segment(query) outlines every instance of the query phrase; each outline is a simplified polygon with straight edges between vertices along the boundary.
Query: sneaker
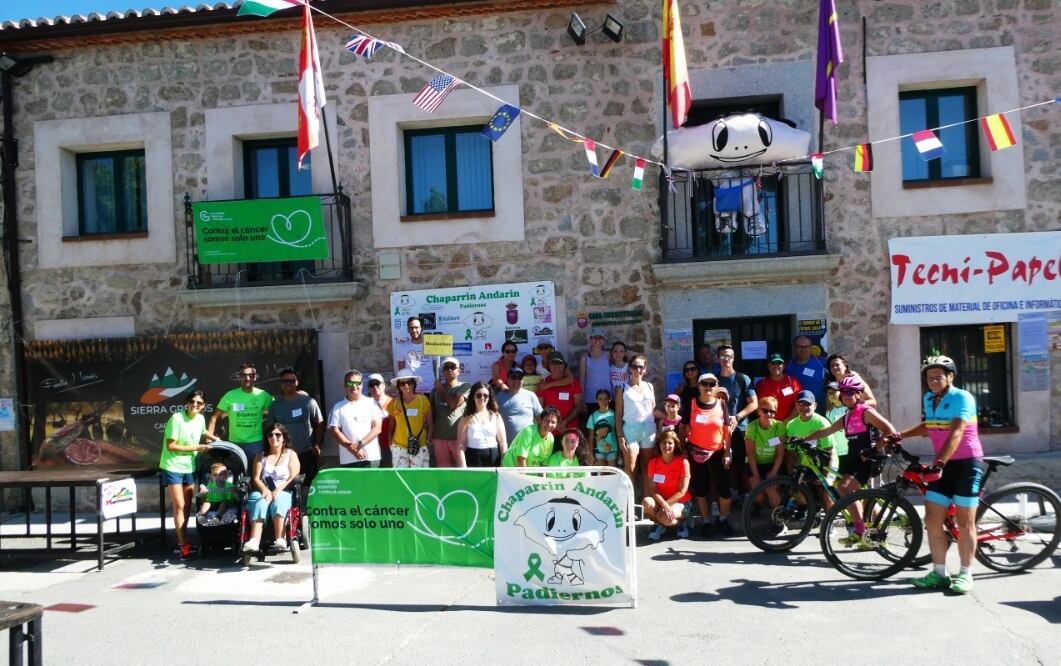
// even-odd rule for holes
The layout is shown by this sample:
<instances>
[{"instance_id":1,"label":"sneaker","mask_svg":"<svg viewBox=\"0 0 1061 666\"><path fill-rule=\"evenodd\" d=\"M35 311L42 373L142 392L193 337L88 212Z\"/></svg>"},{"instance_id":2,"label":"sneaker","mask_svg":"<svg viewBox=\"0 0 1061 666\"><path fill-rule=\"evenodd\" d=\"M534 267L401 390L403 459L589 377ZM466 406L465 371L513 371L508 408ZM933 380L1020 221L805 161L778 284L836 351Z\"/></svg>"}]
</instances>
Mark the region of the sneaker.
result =
<instances>
[{"instance_id":1,"label":"sneaker","mask_svg":"<svg viewBox=\"0 0 1061 666\"><path fill-rule=\"evenodd\" d=\"M658 525L648 534L648 538L653 541L657 541L661 539L661 538L664 533L664 526Z\"/></svg>"},{"instance_id":2,"label":"sneaker","mask_svg":"<svg viewBox=\"0 0 1061 666\"><path fill-rule=\"evenodd\" d=\"M259 550L260 540L258 539L250 539L243 545L242 552L255 552Z\"/></svg>"},{"instance_id":3,"label":"sneaker","mask_svg":"<svg viewBox=\"0 0 1061 666\"><path fill-rule=\"evenodd\" d=\"M728 519L726 519L716 520L716 526L720 532L723 537L733 537L733 530Z\"/></svg>"},{"instance_id":4,"label":"sneaker","mask_svg":"<svg viewBox=\"0 0 1061 666\"><path fill-rule=\"evenodd\" d=\"M950 579L949 591L959 594L966 594L971 592L973 588L973 579L970 573L958 573Z\"/></svg>"},{"instance_id":5,"label":"sneaker","mask_svg":"<svg viewBox=\"0 0 1061 666\"><path fill-rule=\"evenodd\" d=\"M687 524L683 522L680 525L677 531L677 537L684 539L689 537L689 528Z\"/></svg>"},{"instance_id":6,"label":"sneaker","mask_svg":"<svg viewBox=\"0 0 1061 666\"><path fill-rule=\"evenodd\" d=\"M287 550L288 546L286 540L282 538L279 538L274 541L273 545L274 549L279 550Z\"/></svg>"},{"instance_id":7,"label":"sneaker","mask_svg":"<svg viewBox=\"0 0 1061 666\"><path fill-rule=\"evenodd\" d=\"M941 576L934 569L924 576L919 578L912 579L911 582L915 587L922 589L943 588L947 588L951 587L951 578L948 576ZM971 579L969 583L971 588Z\"/></svg>"},{"instance_id":8,"label":"sneaker","mask_svg":"<svg viewBox=\"0 0 1061 666\"><path fill-rule=\"evenodd\" d=\"M862 543L862 536L856 533L852 532L845 537L839 539L838 543L845 546L854 546L858 544Z\"/></svg>"},{"instance_id":9,"label":"sneaker","mask_svg":"<svg viewBox=\"0 0 1061 666\"><path fill-rule=\"evenodd\" d=\"M192 554L192 548L191 544L185 543L180 549L180 559L184 560L190 558Z\"/></svg>"}]
</instances>

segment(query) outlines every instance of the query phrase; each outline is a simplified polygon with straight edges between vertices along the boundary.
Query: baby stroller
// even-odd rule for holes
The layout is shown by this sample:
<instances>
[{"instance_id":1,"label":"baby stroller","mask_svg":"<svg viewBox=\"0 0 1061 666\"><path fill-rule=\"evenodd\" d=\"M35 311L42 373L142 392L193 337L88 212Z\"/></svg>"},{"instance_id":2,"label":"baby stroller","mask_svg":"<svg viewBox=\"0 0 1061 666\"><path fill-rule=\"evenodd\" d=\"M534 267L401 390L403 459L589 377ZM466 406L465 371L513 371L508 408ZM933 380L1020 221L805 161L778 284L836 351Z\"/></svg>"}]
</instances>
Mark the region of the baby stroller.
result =
<instances>
[{"instance_id":1,"label":"baby stroller","mask_svg":"<svg viewBox=\"0 0 1061 666\"><path fill-rule=\"evenodd\" d=\"M302 485L304 481L304 475L298 474L287 488L292 496L292 504L284 523L283 534L293 562L298 563L301 558L301 550L308 547L305 521L302 506ZM284 551L274 546L277 536L274 532L274 526L271 518L264 521L259 550L251 552L242 552L242 563L244 567L249 566L252 558L256 558L260 563L268 556L280 554ZM240 514L240 526L239 537L241 545L250 539L250 502L244 502ZM247 488L252 488L248 477Z\"/></svg>"},{"instance_id":2,"label":"baby stroller","mask_svg":"<svg viewBox=\"0 0 1061 666\"><path fill-rule=\"evenodd\" d=\"M212 444L207 452L198 456L195 474L196 491L195 498L195 520L200 543L199 548L200 557L207 555L210 551L231 548L237 554L242 544L242 533L241 518L245 513L248 482L248 466L245 454L241 447L229 442L219 441ZM206 498L199 493L200 486L206 486L211 480L211 468L216 463L225 464L232 486L233 498L225 515L211 516L212 520L204 521L199 517L199 511Z\"/></svg>"}]
</instances>

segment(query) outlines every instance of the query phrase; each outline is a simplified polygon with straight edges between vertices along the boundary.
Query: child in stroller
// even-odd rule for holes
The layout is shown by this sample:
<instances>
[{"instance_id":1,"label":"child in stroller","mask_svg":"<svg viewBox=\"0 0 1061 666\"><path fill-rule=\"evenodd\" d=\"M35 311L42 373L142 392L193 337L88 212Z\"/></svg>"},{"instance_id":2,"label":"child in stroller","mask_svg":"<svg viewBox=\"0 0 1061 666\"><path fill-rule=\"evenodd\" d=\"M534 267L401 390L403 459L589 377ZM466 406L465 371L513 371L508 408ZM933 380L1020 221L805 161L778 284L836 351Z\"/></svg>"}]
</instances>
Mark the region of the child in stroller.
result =
<instances>
[{"instance_id":1,"label":"child in stroller","mask_svg":"<svg viewBox=\"0 0 1061 666\"><path fill-rule=\"evenodd\" d=\"M197 457L196 481L200 491L196 497L198 508L197 530L200 542L200 556L212 549L230 548L238 552L243 540L238 517L243 513L247 489L247 463L245 454L238 445L222 441L212 443L208 452Z\"/></svg>"},{"instance_id":2,"label":"child in stroller","mask_svg":"<svg viewBox=\"0 0 1061 666\"><path fill-rule=\"evenodd\" d=\"M218 461L211 464L210 469L210 479L206 485L200 484L198 493L201 498L198 513L198 521L200 525L212 526L233 523L237 517L237 512L231 505L235 501L236 489L230 478L229 472L224 463Z\"/></svg>"}]
</instances>

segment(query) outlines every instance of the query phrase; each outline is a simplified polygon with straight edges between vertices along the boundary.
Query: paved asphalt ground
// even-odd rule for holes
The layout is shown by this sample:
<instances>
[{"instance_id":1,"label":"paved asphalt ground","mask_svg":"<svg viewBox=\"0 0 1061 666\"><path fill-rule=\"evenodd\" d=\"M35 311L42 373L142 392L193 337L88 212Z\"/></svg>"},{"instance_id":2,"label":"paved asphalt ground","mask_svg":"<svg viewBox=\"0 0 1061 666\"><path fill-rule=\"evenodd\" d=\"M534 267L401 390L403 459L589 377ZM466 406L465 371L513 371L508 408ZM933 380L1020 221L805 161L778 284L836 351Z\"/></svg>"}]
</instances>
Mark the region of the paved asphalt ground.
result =
<instances>
[{"instance_id":1,"label":"paved asphalt ground","mask_svg":"<svg viewBox=\"0 0 1061 666\"><path fill-rule=\"evenodd\" d=\"M295 610L312 596L311 567L279 558L245 569L222 557L183 563L162 554L156 542L96 572L91 561L61 561L32 565L9 560L0 571L0 599L42 604L86 604L81 612L47 611L44 617L44 655L46 664L266 664L287 662L303 654L305 664L508 664L587 663L694 664L823 663L843 659L850 663L1061 664L1061 552L1027 575L1003 576L978 568L975 593L966 596L916 591L906 582L916 571L881 583L858 582L840 575L825 562L813 538L789 555L766 555L742 538L646 541L647 528L638 528L638 608L499 609L495 606L493 572L479 569L391 567L334 567L321 569L321 604L296 615ZM7 641L0 636L0 660L6 656Z\"/></svg>"}]
</instances>

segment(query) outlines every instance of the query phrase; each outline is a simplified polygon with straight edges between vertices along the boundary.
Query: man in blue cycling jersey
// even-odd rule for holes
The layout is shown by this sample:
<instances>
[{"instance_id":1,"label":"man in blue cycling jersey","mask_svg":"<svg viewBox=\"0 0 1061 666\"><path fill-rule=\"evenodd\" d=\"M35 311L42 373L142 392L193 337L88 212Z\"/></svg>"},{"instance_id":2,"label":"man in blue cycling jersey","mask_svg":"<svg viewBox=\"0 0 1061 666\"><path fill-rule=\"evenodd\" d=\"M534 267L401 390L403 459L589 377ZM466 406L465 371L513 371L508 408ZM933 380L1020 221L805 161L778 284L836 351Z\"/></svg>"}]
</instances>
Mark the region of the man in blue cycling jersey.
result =
<instances>
[{"instance_id":1,"label":"man in blue cycling jersey","mask_svg":"<svg viewBox=\"0 0 1061 666\"><path fill-rule=\"evenodd\" d=\"M947 588L956 593L965 594L971 591L973 586L971 566L976 547L976 515L984 470L982 445L978 436L978 413L975 398L968 392L953 385L957 369L953 360L947 356L936 355L927 357L921 370L930 390L923 397L924 422L900 433L900 437L929 436L936 454L933 468L940 474L938 479L929 484L925 497L925 526L928 536L934 570L927 575L913 580L912 584L921 589ZM943 524L951 504L956 507L955 521L959 532L958 543L960 570L955 576L948 576L945 562L950 543Z\"/></svg>"}]
</instances>

